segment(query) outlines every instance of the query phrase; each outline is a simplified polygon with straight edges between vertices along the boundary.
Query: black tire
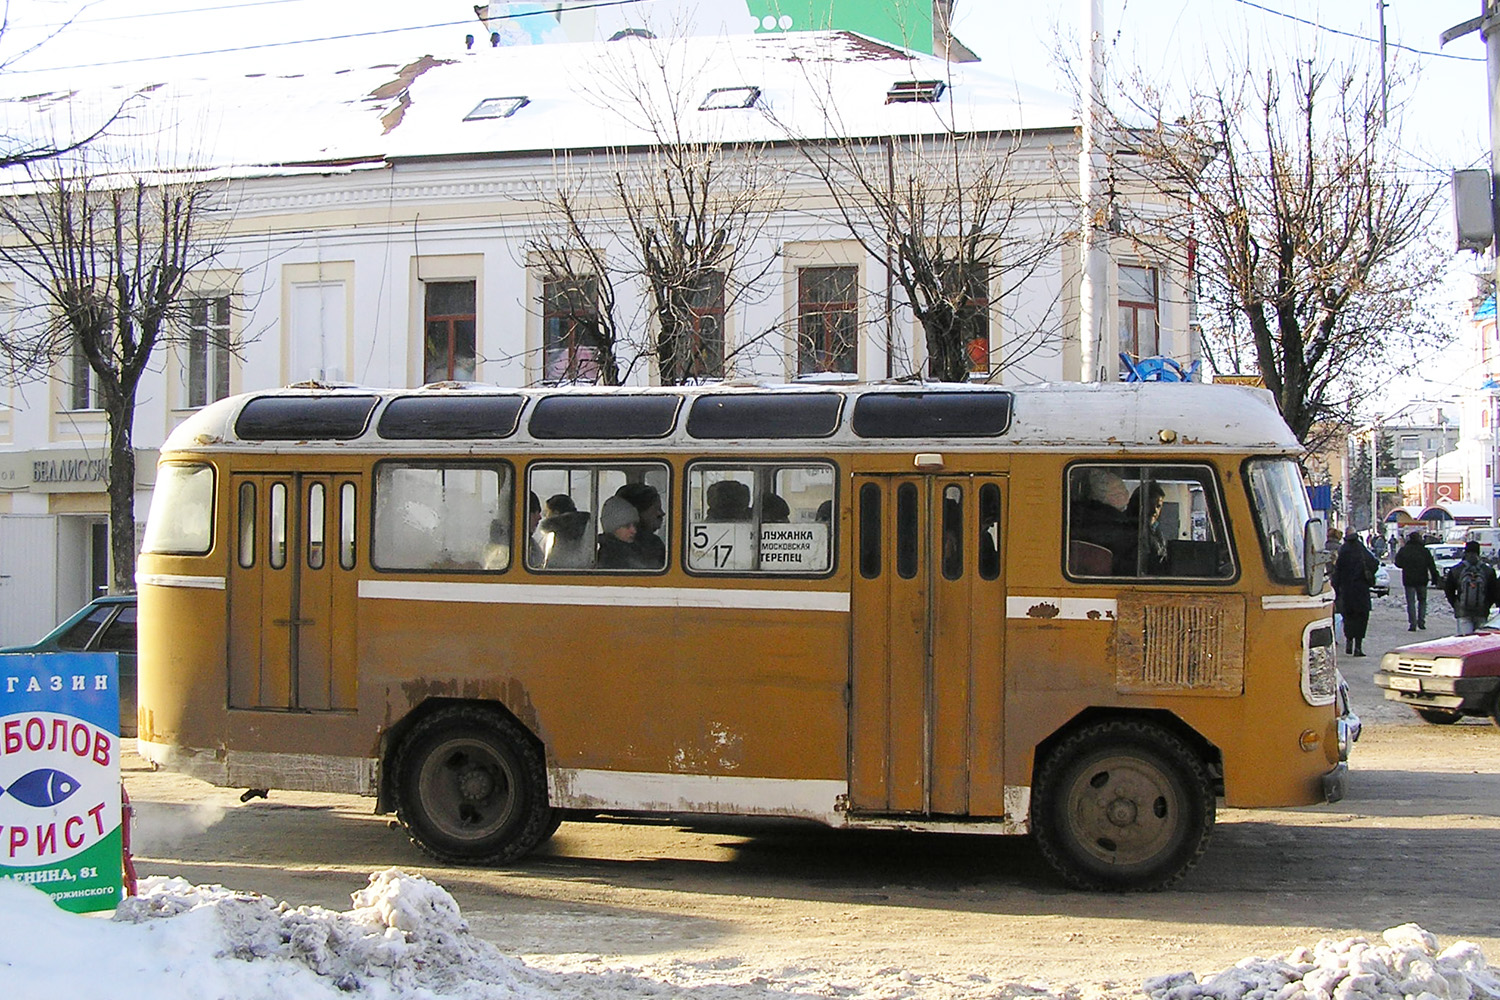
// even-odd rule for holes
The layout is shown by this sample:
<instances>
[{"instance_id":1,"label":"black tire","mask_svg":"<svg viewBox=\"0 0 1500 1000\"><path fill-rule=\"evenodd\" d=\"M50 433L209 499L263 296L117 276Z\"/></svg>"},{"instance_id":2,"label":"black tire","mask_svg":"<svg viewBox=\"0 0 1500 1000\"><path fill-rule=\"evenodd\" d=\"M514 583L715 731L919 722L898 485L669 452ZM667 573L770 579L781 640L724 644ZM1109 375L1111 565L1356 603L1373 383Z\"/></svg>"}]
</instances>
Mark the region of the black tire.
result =
<instances>
[{"instance_id":1,"label":"black tire","mask_svg":"<svg viewBox=\"0 0 1500 1000\"><path fill-rule=\"evenodd\" d=\"M1442 709L1422 708L1414 708L1416 713L1423 721L1436 725L1451 725L1461 720L1463 716L1461 712Z\"/></svg>"},{"instance_id":2,"label":"black tire","mask_svg":"<svg viewBox=\"0 0 1500 1000\"><path fill-rule=\"evenodd\" d=\"M460 864L492 864L512 862L528 853L543 839L554 814L549 804L542 754L526 732L509 718L477 706L457 706L437 711L416 724L398 749L393 764L396 781L395 796L398 816L416 846L439 861Z\"/></svg>"},{"instance_id":3,"label":"black tire","mask_svg":"<svg viewBox=\"0 0 1500 1000\"><path fill-rule=\"evenodd\" d=\"M1034 781L1031 809L1031 832L1045 860L1069 886L1090 891L1156 891L1172 885L1187 873L1207 849L1215 817L1215 795L1204 760L1184 740L1158 726L1139 720L1115 720L1089 725L1068 735L1041 760Z\"/></svg>"}]
</instances>

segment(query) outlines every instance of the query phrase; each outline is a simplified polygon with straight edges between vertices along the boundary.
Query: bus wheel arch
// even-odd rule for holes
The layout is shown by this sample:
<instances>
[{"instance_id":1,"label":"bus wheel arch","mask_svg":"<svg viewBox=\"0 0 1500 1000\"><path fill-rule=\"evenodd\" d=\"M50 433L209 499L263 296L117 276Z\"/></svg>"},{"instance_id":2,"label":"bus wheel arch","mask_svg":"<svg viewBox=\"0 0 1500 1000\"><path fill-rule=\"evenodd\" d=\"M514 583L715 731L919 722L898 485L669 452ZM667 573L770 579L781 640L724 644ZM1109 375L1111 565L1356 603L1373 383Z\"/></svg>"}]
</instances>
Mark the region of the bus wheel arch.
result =
<instances>
[{"instance_id":1,"label":"bus wheel arch","mask_svg":"<svg viewBox=\"0 0 1500 1000\"><path fill-rule=\"evenodd\" d=\"M1206 850L1214 822L1217 754L1209 744L1169 713L1085 712L1038 747L1033 779L1030 818L1033 837L1045 860L1069 886L1093 891L1158 890L1170 886L1186 874Z\"/></svg>"},{"instance_id":2,"label":"bus wheel arch","mask_svg":"<svg viewBox=\"0 0 1500 1000\"><path fill-rule=\"evenodd\" d=\"M499 705L477 702L439 701L427 705L389 738L382 790L416 846L439 861L464 864L504 864L526 855L552 831L553 811L548 802L544 749L532 733Z\"/></svg>"}]
</instances>

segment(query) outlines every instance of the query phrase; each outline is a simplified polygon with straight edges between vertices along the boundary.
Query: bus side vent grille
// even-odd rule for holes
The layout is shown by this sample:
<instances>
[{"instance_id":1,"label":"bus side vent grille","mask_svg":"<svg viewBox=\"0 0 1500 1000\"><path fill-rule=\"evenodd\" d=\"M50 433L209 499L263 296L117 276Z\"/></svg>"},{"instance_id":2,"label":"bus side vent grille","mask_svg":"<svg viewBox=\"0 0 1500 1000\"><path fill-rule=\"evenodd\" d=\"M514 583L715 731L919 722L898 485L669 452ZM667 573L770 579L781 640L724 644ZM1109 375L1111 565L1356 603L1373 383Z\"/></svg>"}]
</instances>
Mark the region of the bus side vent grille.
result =
<instances>
[{"instance_id":1,"label":"bus side vent grille","mask_svg":"<svg viewBox=\"0 0 1500 1000\"><path fill-rule=\"evenodd\" d=\"M1127 693L1174 691L1226 696L1239 695L1243 689L1244 600L1236 595L1173 595L1134 593L1120 595L1117 608L1119 618L1116 648L1116 690Z\"/></svg>"}]
</instances>

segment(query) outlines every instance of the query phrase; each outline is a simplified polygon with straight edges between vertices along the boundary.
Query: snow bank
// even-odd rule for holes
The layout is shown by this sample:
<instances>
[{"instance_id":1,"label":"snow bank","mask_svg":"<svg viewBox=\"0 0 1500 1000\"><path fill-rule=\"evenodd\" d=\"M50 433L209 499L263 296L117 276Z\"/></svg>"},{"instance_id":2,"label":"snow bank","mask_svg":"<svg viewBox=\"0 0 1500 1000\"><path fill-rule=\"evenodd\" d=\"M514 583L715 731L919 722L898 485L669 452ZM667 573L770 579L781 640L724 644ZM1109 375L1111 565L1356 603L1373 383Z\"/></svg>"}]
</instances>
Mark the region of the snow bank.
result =
<instances>
[{"instance_id":1,"label":"snow bank","mask_svg":"<svg viewBox=\"0 0 1500 1000\"><path fill-rule=\"evenodd\" d=\"M1152 1000L1500 1000L1500 977L1489 969L1481 949L1468 942L1458 942L1439 952L1436 938L1415 924L1405 924L1383 932L1384 945L1375 945L1362 936L1335 942L1322 940L1312 949L1300 948L1282 958L1248 958L1200 983L1191 971L1149 978L1141 988Z\"/></svg>"},{"instance_id":2,"label":"snow bank","mask_svg":"<svg viewBox=\"0 0 1500 1000\"><path fill-rule=\"evenodd\" d=\"M1382 946L1361 937L1299 949L1281 958L1250 958L1199 983L1191 971L1153 977L1138 992L1110 985L1062 989L974 972L953 976L896 967L778 965L768 968L738 957L669 958L645 964L618 964L602 956L552 956L546 968L527 965L473 935L450 894L427 879L391 869L372 875L347 912L289 906L256 894L159 877L142 880L141 895L122 904L111 921L66 913L34 887L0 879L0 994L7 1000L54 1000L65 995L100 1000L337 1000L681 1000L774 1000L832 998L843 1000L1121 1000L1144 993L1152 1000L1500 1000L1500 982L1478 947L1462 941L1439 952L1436 938L1411 923L1385 932Z\"/></svg>"}]
</instances>

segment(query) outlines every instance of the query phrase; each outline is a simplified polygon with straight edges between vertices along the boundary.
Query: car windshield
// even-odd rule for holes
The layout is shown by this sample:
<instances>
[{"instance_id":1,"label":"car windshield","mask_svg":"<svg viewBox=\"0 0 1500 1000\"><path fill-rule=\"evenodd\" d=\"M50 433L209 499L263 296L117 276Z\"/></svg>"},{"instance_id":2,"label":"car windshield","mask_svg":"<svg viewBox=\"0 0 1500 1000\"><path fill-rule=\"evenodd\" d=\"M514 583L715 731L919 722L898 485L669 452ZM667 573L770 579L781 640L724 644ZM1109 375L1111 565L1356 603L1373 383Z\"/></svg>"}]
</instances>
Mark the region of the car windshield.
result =
<instances>
[{"instance_id":1,"label":"car windshield","mask_svg":"<svg viewBox=\"0 0 1500 1000\"><path fill-rule=\"evenodd\" d=\"M1288 458L1254 460L1249 464L1248 481L1262 547L1273 577L1284 582L1297 582L1306 578L1302 543L1304 527L1311 517L1311 511L1301 473L1294 461Z\"/></svg>"}]
</instances>

